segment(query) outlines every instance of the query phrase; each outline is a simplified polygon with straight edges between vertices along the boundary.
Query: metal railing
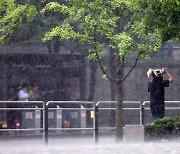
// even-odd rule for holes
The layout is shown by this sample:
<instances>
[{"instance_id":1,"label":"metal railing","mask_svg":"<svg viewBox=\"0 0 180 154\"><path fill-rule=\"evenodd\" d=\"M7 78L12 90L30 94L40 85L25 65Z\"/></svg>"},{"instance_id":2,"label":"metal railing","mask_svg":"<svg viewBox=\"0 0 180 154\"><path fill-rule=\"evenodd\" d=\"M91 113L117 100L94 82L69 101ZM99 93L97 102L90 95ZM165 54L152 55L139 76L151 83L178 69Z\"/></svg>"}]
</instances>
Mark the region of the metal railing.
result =
<instances>
[{"instance_id":1,"label":"metal railing","mask_svg":"<svg viewBox=\"0 0 180 154\"><path fill-rule=\"evenodd\" d=\"M86 101L48 101L46 104L46 110L45 123L46 121L45 127L46 125L45 130L45 142L47 145L48 141L48 136L49 136L48 134L49 130L94 130L95 128L95 118L93 118L93 127L91 128L64 128L60 127L62 128L49 128L48 125L48 112L53 110L58 111L58 110L63 111L83 111L81 110L88 111L94 111L95 113L95 104L94 102ZM69 104L73 105L71 104L81 105L78 107L73 107L75 108L69 107L66 108L60 107L62 104ZM54 105L52 104L61 105L56 108L54 107L49 107L50 105ZM85 105L92 105L92 107L90 108L86 108Z\"/></svg>"},{"instance_id":2,"label":"metal railing","mask_svg":"<svg viewBox=\"0 0 180 154\"><path fill-rule=\"evenodd\" d=\"M180 105L180 101L165 101L165 112L168 110L180 110ZM145 123L145 112L146 110L150 110L150 101L144 101L142 104L141 109L142 107L141 111L142 109L142 116L141 121L143 122L141 122L143 126ZM179 106L177 106L178 104Z\"/></svg>"},{"instance_id":3,"label":"metal railing","mask_svg":"<svg viewBox=\"0 0 180 154\"><path fill-rule=\"evenodd\" d=\"M0 111L12 111L10 110L19 111L34 111L38 110L39 111L43 111L42 119L43 123L42 128L27 128L5 129L6 128L0 129L0 132L5 131L43 131L43 138L45 141L45 103L42 101L0 101L1 104L12 104L16 105L19 104L23 107L12 107L14 108L8 107L2 107L1 106ZM41 107L36 107L40 105L41 105ZM29 107L30 106L32 107Z\"/></svg>"},{"instance_id":4,"label":"metal railing","mask_svg":"<svg viewBox=\"0 0 180 154\"><path fill-rule=\"evenodd\" d=\"M116 108L114 107L99 107L100 104L116 104L116 101L100 101L96 103L95 110L95 141L98 142L99 138L99 130L102 129L115 129L115 127L107 127L105 128L99 127L99 110L116 110ZM128 104L134 104L132 105L136 104L139 106L137 107L123 107L123 110L139 110L140 114L140 124L143 124L141 123L142 119L141 121L142 116L141 103L140 101L123 101L123 105Z\"/></svg>"},{"instance_id":5,"label":"metal railing","mask_svg":"<svg viewBox=\"0 0 180 154\"><path fill-rule=\"evenodd\" d=\"M23 107L16 107L12 108L8 107L0 107L0 111L8 111L12 110L23 111L38 111L36 110L42 111L42 127L38 128L30 128L10 129L0 129L0 132L5 131L18 131L16 130L23 131L43 131L43 139L46 144L48 143L48 131L67 130L94 130L94 133L95 141L98 142L99 134L99 130L103 129L107 129L112 130L110 129L115 129L115 127L110 127L102 128L104 127L99 127L99 111L104 110L114 110L117 108L113 107L101 107L101 105L108 104L116 104L116 101L100 101L96 103L92 102L84 101L50 101L46 103L42 101L27 101L29 102L21 101L0 101L0 103L8 104L10 103L19 104L23 104ZM93 126L89 128L85 127L73 128L63 128L61 125L59 128L55 127L54 128L50 128L48 122L48 113L52 111L64 111L62 110L77 111L92 111L95 113L95 117L93 117ZM139 115L140 125L144 125L145 116L145 112L146 110L150 110L149 103L150 105L150 101L146 101L142 103L139 101L123 101L123 105L132 104L137 106L136 107L124 106L123 106L123 110L137 110L139 111ZM164 109L169 110L180 110L180 101L165 101L166 108ZM60 106L63 104L72 104L81 105L78 107L69 107L65 108ZM54 107L54 105L56 105L59 107ZM41 107L35 108L40 105ZM90 105L87 108L86 105ZM33 107L31 105L32 103ZM58 117L61 118L63 117Z\"/></svg>"}]
</instances>

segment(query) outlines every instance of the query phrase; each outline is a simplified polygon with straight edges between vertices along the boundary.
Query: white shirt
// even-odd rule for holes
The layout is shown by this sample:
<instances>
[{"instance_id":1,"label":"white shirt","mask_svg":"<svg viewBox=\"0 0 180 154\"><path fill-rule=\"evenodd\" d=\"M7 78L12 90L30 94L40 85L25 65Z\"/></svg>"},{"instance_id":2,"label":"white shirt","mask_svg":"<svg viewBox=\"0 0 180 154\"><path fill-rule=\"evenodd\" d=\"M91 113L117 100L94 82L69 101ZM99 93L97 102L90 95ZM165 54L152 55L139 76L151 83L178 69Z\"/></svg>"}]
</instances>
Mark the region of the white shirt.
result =
<instances>
[{"instance_id":1,"label":"white shirt","mask_svg":"<svg viewBox=\"0 0 180 154\"><path fill-rule=\"evenodd\" d=\"M28 98L24 100L23 98L27 97L28 95L28 94L27 90L21 89L22 90L18 91L18 100L21 101L28 101Z\"/></svg>"}]
</instances>

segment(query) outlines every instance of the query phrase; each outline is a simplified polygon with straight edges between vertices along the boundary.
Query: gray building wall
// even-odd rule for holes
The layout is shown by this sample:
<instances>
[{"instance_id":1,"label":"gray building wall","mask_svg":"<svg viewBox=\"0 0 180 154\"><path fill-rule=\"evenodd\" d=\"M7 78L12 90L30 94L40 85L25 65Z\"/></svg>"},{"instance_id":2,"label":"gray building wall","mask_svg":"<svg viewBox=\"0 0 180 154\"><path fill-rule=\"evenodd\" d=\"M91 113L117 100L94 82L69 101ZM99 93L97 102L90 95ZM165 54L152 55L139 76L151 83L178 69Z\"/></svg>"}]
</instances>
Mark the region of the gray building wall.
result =
<instances>
[{"instance_id":1,"label":"gray building wall","mask_svg":"<svg viewBox=\"0 0 180 154\"><path fill-rule=\"evenodd\" d=\"M180 64L179 58L180 60L180 45L178 44L173 44L172 56L168 57L168 48L169 47L165 46L164 51L164 56L162 57L161 53L151 56L153 57L149 60L139 60L139 61L136 67L132 72L129 77L125 80L124 85L124 92L125 96L124 100L131 100L142 101L149 100L149 95L147 91L147 87L148 81L146 73L149 68L160 68L164 66L167 67L168 71L174 76L175 80L175 81L170 87L166 89L166 100L180 100L179 89L180 91L180 72L179 68ZM1 54L10 53L29 53L48 54L48 50L45 44L32 44L22 43L20 44L12 43L10 44L0 45L0 52ZM102 72L100 68L98 67L96 74L95 99L94 97L94 102L100 101L111 100L110 87L110 81L106 80L102 78ZM90 61L86 60L85 78L86 80L85 84L86 86L86 98L88 98L90 83L90 67L89 62ZM134 53L130 58L126 64L125 69L125 75L129 69L130 69L133 62ZM57 54L70 54L71 52L66 48L62 46L59 53ZM107 48L107 54L106 59L108 59L108 56L109 52ZM3 73L5 70L5 68L0 68L0 69L4 70ZM0 84L2 87L5 83ZM1 74L2 78L5 74Z\"/></svg>"},{"instance_id":2,"label":"gray building wall","mask_svg":"<svg viewBox=\"0 0 180 154\"><path fill-rule=\"evenodd\" d=\"M140 60L128 78L124 81L124 93L125 95L124 100L129 101L139 101L143 102L144 101L149 100L149 94L147 90L148 81L146 73L149 68L156 68L167 67L168 71L174 76L175 80L170 87L166 89L166 100L180 100L180 94L179 96L180 88L180 60L179 62L180 56L180 45L176 44L173 47L172 54L170 57L168 54L168 49L166 45L164 51L164 56L160 53L156 55L152 55L151 60ZM20 53L24 54L29 53L48 54L47 47L43 44L28 44L25 43L21 44L8 44L0 46L0 54L13 53ZM98 66L96 73L96 77L95 94L94 102L103 101L111 101L111 96L110 81L103 79L102 76L103 75L101 70ZM86 60L84 72L85 78L83 82L86 88L83 89L83 93L85 94L85 99L87 99L89 94L90 84L90 65L88 60ZM100 122L100 126L109 126L109 124L114 125L114 121L110 115L115 114L110 111L101 111L100 116L107 118L101 118ZM127 117L130 119L125 119L126 123L132 123L132 121L138 123L139 117L138 113L127 112L125 117ZM0 67L1 74L0 75L1 78L0 83L0 89L5 89L3 88L5 84L3 78L6 78L6 68ZM125 66L125 75L131 67L133 63L134 55L136 54L132 54ZM67 50L65 47L61 47L59 54L71 54L71 51ZM108 58L109 52L107 48L107 55L105 59L104 64L106 64ZM107 66L107 72L109 69ZM137 118L134 121L133 118ZM3 93L5 92L1 92L1 94ZM3 63L3 61L0 62Z\"/></svg>"},{"instance_id":3,"label":"gray building wall","mask_svg":"<svg viewBox=\"0 0 180 154\"><path fill-rule=\"evenodd\" d=\"M179 45L175 45L173 46L172 55L168 57L168 49L169 48L165 47L164 52L164 56L162 56L160 52L158 54L154 55L149 59L151 60L139 60L137 65L127 79L125 80L124 85L124 101L141 101L139 102L149 101L148 84L149 81L146 74L149 68L159 68L166 67L168 71L175 79L175 80L165 91L165 100L168 101L180 101L180 94L179 96L180 90L180 60L179 62L180 56L180 47ZM101 101L107 101L111 100L110 85L110 81L102 79L102 72L98 67L98 70L96 74L96 86L95 97L94 102ZM115 123L114 119L112 116L114 112L115 111L106 110L99 112L100 120L100 127L105 127L109 126L109 124L114 127ZM124 114L124 124L139 124L140 122L140 116L139 111L126 111L125 109ZM134 54L128 59L128 61L125 66L125 69L124 74L126 74L130 69L133 64ZM145 123L149 123L153 120L149 111L146 111L145 118ZM169 115L179 115L180 111L179 110L173 111L175 110L169 110L171 111L166 111L166 116ZM167 79L166 75L163 79ZM88 75L88 70L87 72L87 77ZM105 107L111 107L109 106L111 105L107 106Z\"/></svg>"},{"instance_id":4,"label":"gray building wall","mask_svg":"<svg viewBox=\"0 0 180 154\"><path fill-rule=\"evenodd\" d=\"M144 101L149 100L148 85L149 79L148 81L147 74L146 74L149 68L158 68L167 67L168 72L174 76L175 80L170 86L169 88L166 88L166 97L165 95L166 100L180 100L180 94L179 96L180 88L180 60L179 62L180 56L180 47L178 44L174 44L172 52L172 56L168 57L169 56L167 54L168 50L166 46L164 51L165 53L164 57L161 56L161 53L156 54L158 55L154 55L149 59L151 60L139 60L137 65L127 79L125 80L124 85L124 96L125 94L124 100L129 101ZM101 101L110 100L110 81L102 79L102 72L99 68L96 75L96 90L95 101ZM134 56L133 55L125 66L125 70L124 74L126 74L131 67L133 63ZM164 79L168 79L165 76Z\"/></svg>"}]
</instances>

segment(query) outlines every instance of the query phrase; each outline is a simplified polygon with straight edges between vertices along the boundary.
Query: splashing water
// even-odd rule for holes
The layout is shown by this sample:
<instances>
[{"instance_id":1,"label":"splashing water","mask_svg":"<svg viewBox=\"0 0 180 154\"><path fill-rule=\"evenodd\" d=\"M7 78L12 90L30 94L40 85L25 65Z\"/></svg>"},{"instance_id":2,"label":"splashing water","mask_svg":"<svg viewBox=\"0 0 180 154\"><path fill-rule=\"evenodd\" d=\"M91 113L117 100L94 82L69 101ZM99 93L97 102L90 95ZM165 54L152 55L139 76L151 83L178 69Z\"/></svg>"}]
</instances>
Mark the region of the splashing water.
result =
<instances>
[{"instance_id":1,"label":"splashing water","mask_svg":"<svg viewBox=\"0 0 180 154\"><path fill-rule=\"evenodd\" d=\"M95 144L94 139L92 138L62 138L58 139L50 139L48 147L44 145L42 140L37 139L35 140L15 140L1 141L0 146L0 154L33 154L31 153L38 154L60 154L58 153L65 154L118 154L179 154L180 148L180 143L177 141L172 142L168 141L141 143L117 143L111 138L101 138L98 144Z\"/></svg>"}]
</instances>

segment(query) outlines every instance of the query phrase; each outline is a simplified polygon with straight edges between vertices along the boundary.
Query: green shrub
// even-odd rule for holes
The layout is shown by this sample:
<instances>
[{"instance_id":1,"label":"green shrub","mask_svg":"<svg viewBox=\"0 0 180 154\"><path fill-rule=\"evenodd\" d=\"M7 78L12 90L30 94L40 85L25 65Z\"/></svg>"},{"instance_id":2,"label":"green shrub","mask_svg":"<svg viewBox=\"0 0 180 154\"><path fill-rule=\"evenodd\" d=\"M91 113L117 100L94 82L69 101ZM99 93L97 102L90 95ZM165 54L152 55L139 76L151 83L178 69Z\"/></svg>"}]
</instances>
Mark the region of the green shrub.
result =
<instances>
[{"instance_id":1,"label":"green shrub","mask_svg":"<svg viewBox=\"0 0 180 154\"><path fill-rule=\"evenodd\" d=\"M146 125L145 128L145 133L146 137L154 137L156 138L163 137L176 136L180 134L180 116L177 116L173 117L165 117L161 119L158 119L151 124L150 125Z\"/></svg>"}]
</instances>

